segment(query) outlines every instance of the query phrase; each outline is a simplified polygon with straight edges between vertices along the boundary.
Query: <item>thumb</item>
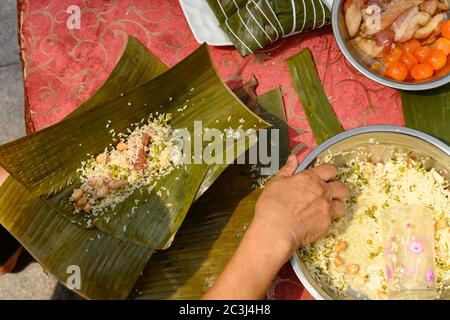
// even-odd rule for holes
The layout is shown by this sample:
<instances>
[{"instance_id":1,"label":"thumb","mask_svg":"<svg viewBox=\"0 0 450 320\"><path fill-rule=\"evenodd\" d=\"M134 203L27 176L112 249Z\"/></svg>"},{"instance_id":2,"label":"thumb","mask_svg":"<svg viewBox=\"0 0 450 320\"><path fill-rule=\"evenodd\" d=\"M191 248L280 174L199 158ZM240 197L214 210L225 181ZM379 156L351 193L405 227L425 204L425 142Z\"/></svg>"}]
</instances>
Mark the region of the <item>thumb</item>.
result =
<instances>
[{"instance_id":1,"label":"thumb","mask_svg":"<svg viewBox=\"0 0 450 320\"><path fill-rule=\"evenodd\" d=\"M284 178L291 177L295 172L298 166L298 161L296 157L296 156L291 154L288 158L286 163L279 171L274 178L276 180Z\"/></svg>"}]
</instances>

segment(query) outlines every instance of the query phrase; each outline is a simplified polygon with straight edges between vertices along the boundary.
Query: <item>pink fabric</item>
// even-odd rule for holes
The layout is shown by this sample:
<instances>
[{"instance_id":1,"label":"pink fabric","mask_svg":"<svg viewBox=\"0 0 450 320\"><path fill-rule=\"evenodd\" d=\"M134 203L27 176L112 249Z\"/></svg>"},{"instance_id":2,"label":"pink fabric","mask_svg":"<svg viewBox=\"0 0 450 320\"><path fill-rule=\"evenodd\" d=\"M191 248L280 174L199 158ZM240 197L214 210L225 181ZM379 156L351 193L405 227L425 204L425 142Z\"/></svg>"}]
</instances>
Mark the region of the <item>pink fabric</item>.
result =
<instances>
[{"instance_id":1,"label":"pink fabric","mask_svg":"<svg viewBox=\"0 0 450 320\"><path fill-rule=\"evenodd\" d=\"M29 132L42 129L57 122L88 98L100 87L113 69L125 47L127 35L133 35L139 39L170 68L198 47L186 22L178 2L174 0L18 0L21 55L24 67L27 128ZM357 72L342 56L332 35L331 28L299 35L283 40L274 47L243 59L234 48L210 48L214 62L224 80L235 85L248 79L253 73L259 81L258 93L263 93L277 86L283 89L287 116L291 126L296 129L290 132L292 148L298 150L305 145L298 153L300 160L314 147L315 143L291 80L285 59L307 47L312 49L319 73L331 102L340 120L346 129L369 124L403 124L400 99L397 91L378 85ZM290 266L286 265L281 271L269 293L270 299L307 299L311 298L298 281ZM81 30L69 30L65 24L69 15L65 10L71 5L78 5L81 9Z\"/></svg>"}]
</instances>

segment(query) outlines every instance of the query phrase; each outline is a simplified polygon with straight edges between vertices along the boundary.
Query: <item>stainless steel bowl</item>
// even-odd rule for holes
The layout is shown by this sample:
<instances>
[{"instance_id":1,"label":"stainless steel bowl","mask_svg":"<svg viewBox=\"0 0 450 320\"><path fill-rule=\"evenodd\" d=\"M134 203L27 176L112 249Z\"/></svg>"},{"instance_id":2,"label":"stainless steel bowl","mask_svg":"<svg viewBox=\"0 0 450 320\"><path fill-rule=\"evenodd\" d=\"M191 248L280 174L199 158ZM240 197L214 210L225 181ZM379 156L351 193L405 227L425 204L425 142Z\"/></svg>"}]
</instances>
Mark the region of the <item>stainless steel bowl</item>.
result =
<instances>
[{"instance_id":1,"label":"stainless steel bowl","mask_svg":"<svg viewBox=\"0 0 450 320\"><path fill-rule=\"evenodd\" d=\"M379 161L388 160L391 158L394 152L413 152L415 156L421 159L425 159L425 168L434 168L444 175L447 180L450 180L450 147L443 142L429 135L419 131L402 127L381 125L379 126L370 126L362 127L347 131L332 138L323 143L314 150L302 161L297 170L298 173L314 165L317 160L329 153L334 154L343 151L352 151L356 150L371 153L372 157L377 156ZM291 259L292 266L296 274L302 283L315 299L322 300L347 299L356 299L357 293L351 292L345 297L337 296L327 288L326 284L315 281L302 261L297 252ZM347 162L355 155L349 154L337 159L337 165L341 162Z\"/></svg>"},{"instance_id":2,"label":"stainless steel bowl","mask_svg":"<svg viewBox=\"0 0 450 320\"><path fill-rule=\"evenodd\" d=\"M345 23L343 11L343 6L346 0L334 0L332 8L332 22L333 32L339 46L344 55L351 64L359 71L367 77L379 83L393 88L412 91L425 90L436 88L444 85L450 82L450 73L443 77L426 82L416 83L399 82L388 78L371 71L360 54L348 43L349 37Z\"/></svg>"}]
</instances>

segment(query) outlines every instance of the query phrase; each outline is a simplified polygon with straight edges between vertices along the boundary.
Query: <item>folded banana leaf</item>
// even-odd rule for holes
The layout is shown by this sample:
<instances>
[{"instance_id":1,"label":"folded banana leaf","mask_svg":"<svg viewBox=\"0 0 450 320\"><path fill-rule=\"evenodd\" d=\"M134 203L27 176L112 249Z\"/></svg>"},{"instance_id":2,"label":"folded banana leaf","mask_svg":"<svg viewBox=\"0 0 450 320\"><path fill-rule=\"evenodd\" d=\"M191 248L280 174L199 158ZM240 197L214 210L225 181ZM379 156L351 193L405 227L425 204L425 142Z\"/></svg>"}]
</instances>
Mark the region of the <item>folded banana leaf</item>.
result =
<instances>
[{"instance_id":1,"label":"folded banana leaf","mask_svg":"<svg viewBox=\"0 0 450 320\"><path fill-rule=\"evenodd\" d=\"M172 245L169 249L154 254L144 270L143 275L138 280L129 298L136 299L199 299L212 284L221 272L237 248L244 234L254 215L254 207L262 189L258 188L258 178L252 170L251 166L234 164L228 167L209 190L192 206ZM276 89L258 98L259 103L264 111L261 116L275 127L280 129L280 145L284 148L289 147L287 129L284 122L284 108L281 91ZM284 163L289 154L289 150L280 150L280 163Z\"/></svg>"},{"instance_id":2,"label":"folded banana leaf","mask_svg":"<svg viewBox=\"0 0 450 320\"><path fill-rule=\"evenodd\" d=\"M80 288L73 288L78 294L91 299L123 299L128 296L139 274L144 267L152 253L149 249L116 239L98 230L90 230L78 227L67 220L46 205L41 199L34 197L18 182L10 176L0 188L0 222L10 233L14 235L27 250L46 270L60 281L65 284L71 275L68 271L70 266L78 266L80 271ZM120 60L104 85L88 100L68 116L81 113L114 99L111 93L119 88L125 91L150 80L167 70L142 44L133 37L129 37L126 48Z\"/></svg>"},{"instance_id":3,"label":"folded banana leaf","mask_svg":"<svg viewBox=\"0 0 450 320\"><path fill-rule=\"evenodd\" d=\"M152 253L152 250L114 238L98 230L81 228L71 223L51 209L41 200L28 191L20 184L10 178L0 188L0 222L10 233L14 235L33 257L51 274L64 284L72 284L74 290L84 297L92 299L125 299L129 294L140 273L145 266Z\"/></svg>"},{"instance_id":4,"label":"folded banana leaf","mask_svg":"<svg viewBox=\"0 0 450 320\"><path fill-rule=\"evenodd\" d=\"M221 28L226 32L231 40L243 57L258 50L262 49L281 38L301 32L325 26L330 23L330 10L319 0L294 0L290 1L282 0L264 0L246 1L224 0L207 0L221 24Z\"/></svg>"},{"instance_id":5,"label":"folded banana leaf","mask_svg":"<svg viewBox=\"0 0 450 320\"><path fill-rule=\"evenodd\" d=\"M331 105L325 92L316 69L310 49L304 49L299 53L287 59L290 73L295 87L299 95L302 105L304 111L317 143L319 144L335 135L339 134L343 131L342 127Z\"/></svg>"},{"instance_id":6,"label":"folded banana leaf","mask_svg":"<svg viewBox=\"0 0 450 320\"><path fill-rule=\"evenodd\" d=\"M202 121L203 128L211 127L223 131L228 128L259 129L269 125L249 111L231 92L223 83L212 65L206 46L203 46L170 70L155 79L127 92L110 102L69 118L51 127L0 147L0 164L15 178L34 194L41 197L57 211L67 217L73 217L73 208L68 199L73 190L81 185L76 171L82 161L86 160L86 154L98 154L113 141L109 131L113 128L117 132L125 132L132 123L139 122L153 112L173 113L172 128L187 128L193 137L194 121ZM185 216L210 168L207 164L188 164L177 169L157 183L151 192L145 190L136 192L112 210L105 212L103 218L95 220L93 224L99 229L117 238L155 249L164 249L168 247ZM88 227L87 223L83 224L89 217L84 220L75 220L78 224ZM170 190L158 197L161 187ZM129 214L135 206L134 214ZM110 120L111 128L106 127Z\"/></svg>"},{"instance_id":7,"label":"folded banana leaf","mask_svg":"<svg viewBox=\"0 0 450 320\"><path fill-rule=\"evenodd\" d=\"M450 84L448 84L439 88L431 90L419 92L410 92L402 91L401 94L405 125L408 127L413 128L428 133L437 137L450 144Z\"/></svg>"},{"instance_id":8,"label":"folded banana leaf","mask_svg":"<svg viewBox=\"0 0 450 320\"><path fill-rule=\"evenodd\" d=\"M72 112L69 116L73 116L91 109L97 106L104 104L117 98L117 96L111 95L111 92L126 92L147 82L167 71L169 69L159 61L157 57L152 54L142 43L132 36L129 36L126 49L120 60L105 83L102 86L94 95ZM217 165L209 169L196 196L196 199L202 195L223 171L227 165Z\"/></svg>"}]
</instances>

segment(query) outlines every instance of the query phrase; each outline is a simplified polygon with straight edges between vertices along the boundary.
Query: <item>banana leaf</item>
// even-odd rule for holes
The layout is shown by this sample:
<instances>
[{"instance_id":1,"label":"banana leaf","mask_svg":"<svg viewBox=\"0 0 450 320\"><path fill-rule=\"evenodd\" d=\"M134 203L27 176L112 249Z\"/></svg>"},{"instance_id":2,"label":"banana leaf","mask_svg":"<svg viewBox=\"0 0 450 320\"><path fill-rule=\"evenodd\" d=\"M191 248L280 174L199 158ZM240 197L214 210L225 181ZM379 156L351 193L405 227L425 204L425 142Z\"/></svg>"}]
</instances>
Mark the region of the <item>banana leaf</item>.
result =
<instances>
[{"instance_id":1,"label":"banana leaf","mask_svg":"<svg viewBox=\"0 0 450 320\"><path fill-rule=\"evenodd\" d=\"M221 28L226 32L236 48L244 56L264 48L268 45L284 37L301 32L325 26L330 23L330 10L319 0L294 0L290 1L282 0L266 0L244 1L222 0L208 0L209 3L221 24Z\"/></svg>"},{"instance_id":2,"label":"banana leaf","mask_svg":"<svg viewBox=\"0 0 450 320\"><path fill-rule=\"evenodd\" d=\"M138 280L130 296L131 299L199 299L212 284L221 272L235 251L253 217L255 204L262 189L254 188L258 184L250 165L235 165L228 167L209 190L192 206L171 247L167 250L158 252L154 254L144 270L143 275ZM284 117L284 108L281 91L276 89L258 98L264 112L261 116L275 127L280 124L278 116ZM288 147L288 141L287 130L280 130L280 141L282 146ZM286 151L282 149L280 163L284 163L286 159Z\"/></svg>"},{"instance_id":3,"label":"banana leaf","mask_svg":"<svg viewBox=\"0 0 450 320\"><path fill-rule=\"evenodd\" d=\"M72 112L69 116L73 116L86 111L113 100L118 97L111 95L111 92L126 92L147 82L167 71L169 69L139 41L135 38L129 35L126 50L107 80L102 86L94 95ZM209 169L196 196L196 199L202 195L224 170L227 165L218 165ZM71 221L75 218L71 216Z\"/></svg>"},{"instance_id":4,"label":"banana leaf","mask_svg":"<svg viewBox=\"0 0 450 320\"><path fill-rule=\"evenodd\" d=\"M204 128L213 127L223 131L227 128L260 129L269 125L249 111L230 91L223 83L212 65L206 46L203 46L170 70L155 79L128 92L108 103L92 109L85 113L66 119L51 127L0 147L0 163L8 172L28 189L45 200L61 214L70 217L73 209L67 200L74 189L80 185L76 170L87 155L101 153L105 146L113 142L106 125L109 120L116 132L124 132L130 124L138 122L153 112L169 112L174 114L173 128L187 128L193 137L194 126L192 122L201 120ZM104 218L109 217L109 223L104 219L97 219L93 224L99 229L117 238L155 249L164 249L169 246L195 197L210 166L203 164L197 165L189 164L174 171L159 182L151 192L144 190L142 194L138 191L115 208L106 212ZM171 194L163 192L161 198L157 194L162 185L169 190ZM139 204L134 215L129 213L138 200ZM189 105L183 112L177 111L184 105ZM77 223L84 225L78 219Z\"/></svg>"},{"instance_id":5,"label":"banana leaf","mask_svg":"<svg viewBox=\"0 0 450 320\"><path fill-rule=\"evenodd\" d=\"M401 94L405 125L408 127L413 128L428 133L437 137L450 144L450 84L448 84L439 88L431 90L419 92L412 92L402 91Z\"/></svg>"},{"instance_id":6,"label":"banana leaf","mask_svg":"<svg viewBox=\"0 0 450 320\"><path fill-rule=\"evenodd\" d=\"M208 3L220 23L224 22L229 16L231 16L236 13L237 10L242 8L247 4L248 0L208 0Z\"/></svg>"},{"instance_id":7,"label":"banana leaf","mask_svg":"<svg viewBox=\"0 0 450 320\"><path fill-rule=\"evenodd\" d=\"M51 274L63 283L67 283L68 278L71 274L67 272L69 266L74 265L79 266L81 273L81 285L79 289L74 288L77 293L87 298L96 299L123 299L128 296L138 276L152 254L152 250L116 239L98 230L89 230L80 228L63 218L38 198L33 196L18 182L10 176L0 188L0 222L10 233L14 235L33 257ZM104 85L88 100L68 116L81 113L114 99L111 94L119 88L126 91L159 75L167 69L139 41L129 36L126 48L120 60Z\"/></svg>"},{"instance_id":8,"label":"banana leaf","mask_svg":"<svg viewBox=\"0 0 450 320\"><path fill-rule=\"evenodd\" d=\"M79 268L79 288L74 281L74 290L84 297L92 299L125 299L129 294L140 273L145 266L152 253L152 250L114 238L98 230L81 228L71 223L48 207L43 201L36 197L13 179L8 179L0 188L0 223L19 240L19 241L46 270L64 284L71 283L71 276L75 275L73 267Z\"/></svg>"},{"instance_id":9,"label":"banana leaf","mask_svg":"<svg viewBox=\"0 0 450 320\"><path fill-rule=\"evenodd\" d=\"M325 92L317 72L310 49L304 49L299 53L287 59L290 73L295 87L299 95L304 111L317 143L320 143L343 131L342 127L331 105Z\"/></svg>"},{"instance_id":10,"label":"banana leaf","mask_svg":"<svg viewBox=\"0 0 450 320\"><path fill-rule=\"evenodd\" d=\"M272 124L273 127L278 129L280 138L279 145L279 154L280 164L285 163L290 153L289 136L288 132L289 130L289 126L287 122L286 117L283 101L282 93L279 88L271 91L259 97L258 98L258 103L261 107L260 114L263 119Z\"/></svg>"}]
</instances>

